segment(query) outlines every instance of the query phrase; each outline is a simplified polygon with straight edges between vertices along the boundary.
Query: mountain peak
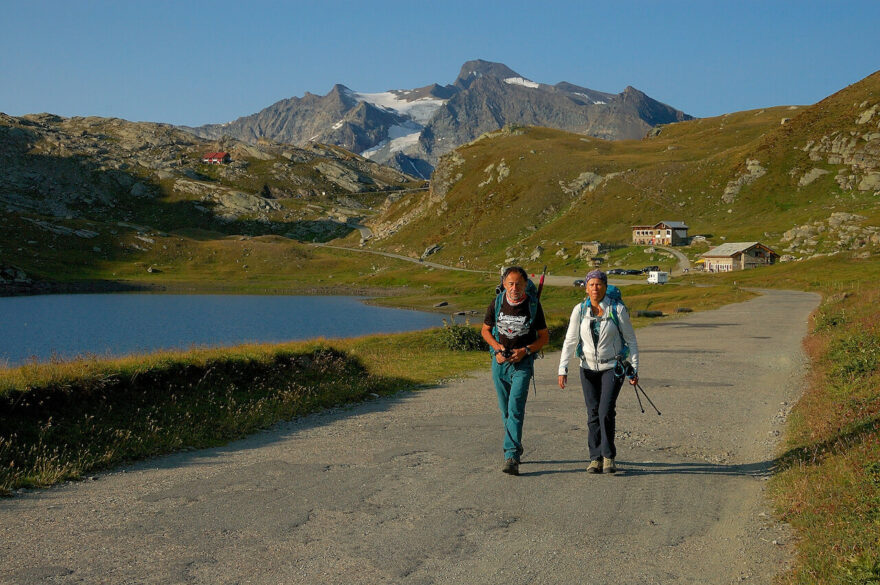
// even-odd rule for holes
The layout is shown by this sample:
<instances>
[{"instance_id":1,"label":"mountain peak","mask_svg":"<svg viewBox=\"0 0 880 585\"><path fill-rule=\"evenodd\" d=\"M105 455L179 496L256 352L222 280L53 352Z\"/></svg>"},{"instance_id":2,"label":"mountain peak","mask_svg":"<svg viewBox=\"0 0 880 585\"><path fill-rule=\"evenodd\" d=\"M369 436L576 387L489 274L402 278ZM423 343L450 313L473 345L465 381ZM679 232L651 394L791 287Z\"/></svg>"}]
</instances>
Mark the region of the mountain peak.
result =
<instances>
[{"instance_id":1,"label":"mountain peak","mask_svg":"<svg viewBox=\"0 0 880 585\"><path fill-rule=\"evenodd\" d=\"M468 88L474 80L480 77L491 77L503 80L510 78L521 78L522 76L505 65L501 63L490 62L480 59L465 62L462 67L454 85L464 89Z\"/></svg>"},{"instance_id":2,"label":"mountain peak","mask_svg":"<svg viewBox=\"0 0 880 585\"><path fill-rule=\"evenodd\" d=\"M620 95L627 97L637 98L640 99L649 97L645 93L633 87L628 85L623 91Z\"/></svg>"},{"instance_id":3,"label":"mountain peak","mask_svg":"<svg viewBox=\"0 0 880 585\"><path fill-rule=\"evenodd\" d=\"M372 93L356 91L337 83L325 97L308 94L306 99L291 98L225 125L210 125L194 130L198 135L211 138L227 135L249 140L265 137L298 145L317 141L346 148L376 162L393 164L402 170L428 177L426 172L444 153L485 133L494 131L508 124L557 128L608 139L642 138L653 125L687 119L685 114L652 99L632 87L627 87L622 94L609 94L565 82L549 85L528 79L502 63L478 59L464 62L453 85L432 84L413 89L395 89Z\"/></svg>"}]
</instances>

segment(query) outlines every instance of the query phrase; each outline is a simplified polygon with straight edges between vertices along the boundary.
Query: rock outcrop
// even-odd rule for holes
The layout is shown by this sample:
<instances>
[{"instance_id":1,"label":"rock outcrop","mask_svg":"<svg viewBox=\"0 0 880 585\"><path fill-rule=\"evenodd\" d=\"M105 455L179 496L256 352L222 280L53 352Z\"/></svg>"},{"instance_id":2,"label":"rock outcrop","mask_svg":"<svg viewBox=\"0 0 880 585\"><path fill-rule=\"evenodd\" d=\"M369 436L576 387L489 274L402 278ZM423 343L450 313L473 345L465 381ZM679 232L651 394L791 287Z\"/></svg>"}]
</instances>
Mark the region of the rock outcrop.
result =
<instances>
[{"instance_id":1,"label":"rock outcrop","mask_svg":"<svg viewBox=\"0 0 880 585\"><path fill-rule=\"evenodd\" d=\"M67 118L46 114L13 117L0 113L0 206L8 211L55 218L36 225L42 228L78 235L75 228L62 226L58 221L84 218L126 220L131 208L140 208L163 196L194 203L191 209L227 222L242 217L268 222L294 218L280 201L287 198L317 198L329 203L334 196L396 189L413 183L414 178L334 146L312 145L302 149L287 145L249 144L226 138L212 144L168 124L135 123L113 118ZM203 153L222 149L233 154L230 165L204 165L201 160ZM324 216L301 207L297 218L317 220Z\"/></svg>"},{"instance_id":2,"label":"rock outcrop","mask_svg":"<svg viewBox=\"0 0 880 585\"><path fill-rule=\"evenodd\" d=\"M799 255L804 258L816 255L863 249L880 244L880 230L877 226L863 225L866 217L861 215L843 212L834 212L826 220L819 220L806 224L793 227L782 235L781 242L788 244L784 251L792 255Z\"/></svg>"},{"instance_id":3,"label":"rock outcrop","mask_svg":"<svg viewBox=\"0 0 880 585\"><path fill-rule=\"evenodd\" d=\"M826 163L830 165L842 165L849 168L839 171L836 180L842 190L856 190L864 192L880 192L880 104L876 103L870 105L866 101L860 105L860 110L855 120L853 130L838 130L823 136L817 140L810 140L801 149L808 154L811 161Z\"/></svg>"},{"instance_id":4,"label":"rock outcrop","mask_svg":"<svg viewBox=\"0 0 880 585\"><path fill-rule=\"evenodd\" d=\"M766 170L757 159L750 159L746 161L746 170L727 184L721 198L723 202L728 204L733 203L742 188L753 183L758 179L766 174Z\"/></svg>"}]
</instances>

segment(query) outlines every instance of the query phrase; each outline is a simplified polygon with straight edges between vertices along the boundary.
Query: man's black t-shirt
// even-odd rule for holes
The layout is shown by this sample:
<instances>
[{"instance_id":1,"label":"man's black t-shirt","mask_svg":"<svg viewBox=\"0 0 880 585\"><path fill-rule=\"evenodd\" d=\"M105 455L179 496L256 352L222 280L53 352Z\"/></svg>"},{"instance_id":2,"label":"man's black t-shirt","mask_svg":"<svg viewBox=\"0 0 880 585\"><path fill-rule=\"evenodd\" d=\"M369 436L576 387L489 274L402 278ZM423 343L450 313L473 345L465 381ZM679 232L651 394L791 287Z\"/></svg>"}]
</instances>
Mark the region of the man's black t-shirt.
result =
<instances>
[{"instance_id":1,"label":"man's black t-shirt","mask_svg":"<svg viewBox=\"0 0 880 585\"><path fill-rule=\"evenodd\" d=\"M498 320L498 326L499 340L505 349L516 349L524 347L537 340L537 331L547 328L542 307L539 301L537 306L535 318L531 324L528 323L530 315L528 299L516 306L510 306L505 295ZM491 328L495 325L495 299L489 304L483 322Z\"/></svg>"}]
</instances>

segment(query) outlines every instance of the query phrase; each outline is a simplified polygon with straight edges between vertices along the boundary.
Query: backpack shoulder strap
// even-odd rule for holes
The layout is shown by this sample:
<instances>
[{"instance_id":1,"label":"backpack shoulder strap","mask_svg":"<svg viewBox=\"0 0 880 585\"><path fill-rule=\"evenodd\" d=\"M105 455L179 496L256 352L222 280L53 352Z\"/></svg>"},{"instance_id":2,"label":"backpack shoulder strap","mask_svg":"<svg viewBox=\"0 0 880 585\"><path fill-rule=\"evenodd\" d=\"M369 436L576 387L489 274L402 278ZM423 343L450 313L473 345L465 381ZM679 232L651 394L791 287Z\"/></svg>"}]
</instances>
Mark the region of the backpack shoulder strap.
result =
<instances>
[{"instance_id":1,"label":"backpack shoulder strap","mask_svg":"<svg viewBox=\"0 0 880 585\"><path fill-rule=\"evenodd\" d=\"M578 358L583 358L583 340L580 335L580 332L585 312L585 306L589 299L586 299L580 303L579 308L578 343L576 347L575 353Z\"/></svg>"},{"instance_id":2,"label":"backpack shoulder strap","mask_svg":"<svg viewBox=\"0 0 880 585\"><path fill-rule=\"evenodd\" d=\"M617 327L622 346L621 356L625 359L629 354L629 350L627 342L623 335L621 327L620 328L619 306L624 306L622 301L614 300L611 312L612 319Z\"/></svg>"},{"instance_id":3,"label":"backpack shoulder strap","mask_svg":"<svg viewBox=\"0 0 880 585\"><path fill-rule=\"evenodd\" d=\"M619 306L621 303L617 300L611 297L610 302L610 317L613 322L619 327Z\"/></svg>"},{"instance_id":4,"label":"backpack shoulder strap","mask_svg":"<svg viewBox=\"0 0 880 585\"><path fill-rule=\"evenodd\" d=\"M500 341L498 331L498 322L505 294L505 291L502 290L496 297L494 304L495 316L495 322L492 329L492 335L496 340Z\"/></svg>"}]
</instances>

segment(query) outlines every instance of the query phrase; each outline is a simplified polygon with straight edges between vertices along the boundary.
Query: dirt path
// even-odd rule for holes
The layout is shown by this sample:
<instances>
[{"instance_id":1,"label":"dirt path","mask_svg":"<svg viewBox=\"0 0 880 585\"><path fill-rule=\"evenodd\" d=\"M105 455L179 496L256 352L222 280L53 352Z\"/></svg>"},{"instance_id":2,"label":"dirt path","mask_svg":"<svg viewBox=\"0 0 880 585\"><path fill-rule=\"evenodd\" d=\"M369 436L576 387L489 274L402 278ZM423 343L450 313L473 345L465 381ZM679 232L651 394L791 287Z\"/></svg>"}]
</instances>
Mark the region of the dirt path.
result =
<instances>
[{"instance_id":1,"label":"dirt path","mask_svg":"<svg viewBox=\"0 0 880 585\"><path fill-rule=\"evenodd\" d=\"M816 295L776 291L749 301L639 330L644 388L664 414L640 413L633 393L625 388L618 405L618 475L586 475L585 415L580 390L555 388L556 354L538 362L538 391L528 402L521 477L501 474L500 422L487 371L438 387L304 418L223 448L161 458L81 482L0 501L0 583L379 584L524 584L528 583L685 584L770 583L792 553L787 531L771 521L763 492L786 411L799 394L804 363L800 348L808 314L819 301Z\"/></svg>"},{"instance_id":2,"label":"dirt path","mask_svg":"<svg viewBox=\"0 0 880 585\"><path fill-rule=\"evenodd\" d=\"M686 255L673 247L656 246L654 247L665 251L672 255L677 259L678 263L675 268L671 271L671 275L680 275L690 270L691 266L690 262Z\"/></svg>"}]
</instances>

